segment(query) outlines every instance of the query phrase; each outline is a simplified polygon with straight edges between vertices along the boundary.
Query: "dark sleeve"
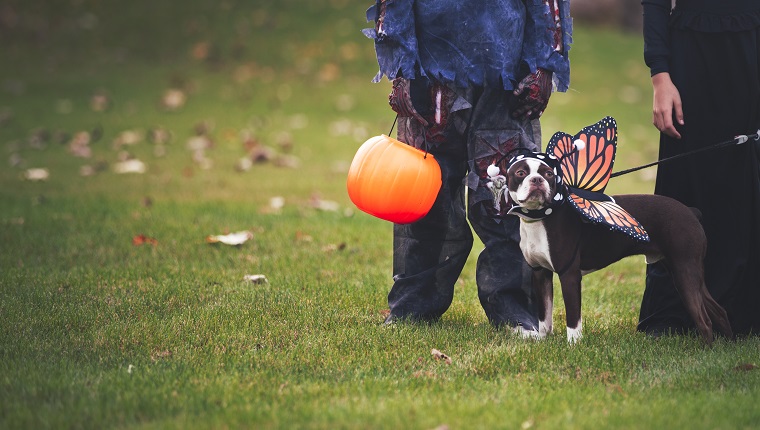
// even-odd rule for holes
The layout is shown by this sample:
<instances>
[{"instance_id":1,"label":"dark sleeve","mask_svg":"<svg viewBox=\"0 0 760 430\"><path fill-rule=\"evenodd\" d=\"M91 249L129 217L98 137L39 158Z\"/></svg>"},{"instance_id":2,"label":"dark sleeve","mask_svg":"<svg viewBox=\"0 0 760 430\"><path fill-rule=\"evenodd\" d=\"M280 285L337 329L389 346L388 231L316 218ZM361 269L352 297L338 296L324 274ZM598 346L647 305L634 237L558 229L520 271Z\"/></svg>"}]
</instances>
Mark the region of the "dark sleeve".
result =
<instances>
[{"instance_id":1,"label":"dark sleeve","mask_svg":"<svg viewBox=\"0 0 760 430\"><path fill-rule=\"evenodd\" d=\"M668 23L671 7L671 0L642 0L643 12L644 59L647 65L650 69L652 76L656 74L670 71L668 66L670 55L669 48Z\"/></svg>"},{"instance_id":2,"label":"dark sleeve","mask_svg":"<svg viewBox=\"0 0 760 430\"><path fill-rule=\"evenodd\" d=\"M563 0L551 1L559 7L550 7L547 0L527 0L526 5L526 20L522 54L522 60L527 64L531 71L541 68L553 72L553 78L558 90L563 92L568 89L570 78L570 68L568 52L572 41L572 23L569 0Z\"/></svg>"},{"instance_id":3,"label":"dark sleeve","mask_svg":"<svg viewBox=\"0 0 760 430\"><path fill-rule=\"evenodd\" d=\"M379 64L379 71L372 82L379 82L384 74L390 79L398 77L403 77L411 79L415 77L415 67L418 63L417 42L415 29L414 0L376 0L374 5L367 10L367 21L375 21L375 28L362 30L364 34L375 41L376 56Z\"/></svg>"}]
</instances>

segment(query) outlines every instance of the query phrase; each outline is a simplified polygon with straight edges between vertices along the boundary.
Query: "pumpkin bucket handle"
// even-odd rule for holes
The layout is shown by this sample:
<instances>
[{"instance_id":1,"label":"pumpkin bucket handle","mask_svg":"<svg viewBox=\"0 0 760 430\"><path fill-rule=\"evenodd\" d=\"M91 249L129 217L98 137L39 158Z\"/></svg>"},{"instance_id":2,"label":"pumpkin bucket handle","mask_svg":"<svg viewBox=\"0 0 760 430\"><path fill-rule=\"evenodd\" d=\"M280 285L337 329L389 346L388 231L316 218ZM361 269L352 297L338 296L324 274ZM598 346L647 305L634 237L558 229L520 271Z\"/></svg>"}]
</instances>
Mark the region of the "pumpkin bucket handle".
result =
<instances>
[{"instance_id":1,"label":"pumpkin bucket handle","mask_svg":"<svg viewBox=\"0 0 760 430\"><path fill-rule=\"evenodd\" d=\"M425 149L423 159L426 159L429 152L429 145L427 140L426 133L423 133L423 138L425 145ZM390 129L388 133L388 136L392 136L392 133L395 126L398 118L398 114L396 114Z\"/></svg>"}]
</instances>

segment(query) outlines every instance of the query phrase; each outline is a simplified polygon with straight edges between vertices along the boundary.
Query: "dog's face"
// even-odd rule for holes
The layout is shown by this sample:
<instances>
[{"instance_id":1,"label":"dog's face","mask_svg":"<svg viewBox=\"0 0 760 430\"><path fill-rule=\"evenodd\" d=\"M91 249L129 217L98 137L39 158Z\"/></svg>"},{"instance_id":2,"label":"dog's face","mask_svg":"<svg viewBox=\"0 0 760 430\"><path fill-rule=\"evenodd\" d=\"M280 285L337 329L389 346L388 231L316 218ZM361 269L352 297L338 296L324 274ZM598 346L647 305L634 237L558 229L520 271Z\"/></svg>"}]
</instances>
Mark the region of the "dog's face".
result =
<instances>
[{"instance_id":1,"label":"dog's face","mask_svg":"<svg viewBox=\"0 0 760 430\"><path fill-rule=\"evenodd\" d=\"M516 162L509 168L507 172L509 195L513 202L522 207L532 210L542 209L550 205L556 190L556 181L553 169L544 163L536 159L530 158L526 158Z\"/></svg>"}]
</instances>

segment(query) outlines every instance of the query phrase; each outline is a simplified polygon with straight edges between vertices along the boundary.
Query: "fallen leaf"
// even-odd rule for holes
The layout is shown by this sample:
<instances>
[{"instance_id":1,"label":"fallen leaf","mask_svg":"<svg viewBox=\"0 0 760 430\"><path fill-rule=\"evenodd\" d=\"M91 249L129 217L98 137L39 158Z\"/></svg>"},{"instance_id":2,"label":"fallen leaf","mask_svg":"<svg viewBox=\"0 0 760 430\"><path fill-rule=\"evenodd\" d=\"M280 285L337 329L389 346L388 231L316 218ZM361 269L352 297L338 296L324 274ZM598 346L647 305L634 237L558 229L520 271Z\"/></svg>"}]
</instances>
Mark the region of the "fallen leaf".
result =
<instances>
[{"instance_id":1,"label":"fallen leaf","mask_svg":"<svg viewBox=\"0 0 760 430\"><path fill-rule=\"evenodd\" d=\"M275 151L271 148L264 145L258 144L249 151L248 155L253 162L258 163L262 163L270 161L275 157Z\"/></svg>"},{"instance_id":2,"label":"fallen leaf","mask_svg":"<svg viewBox=\"0 0 760 430\"><path fill-rule=\"evenodd\" d=\"M432 349L431 351L431 355L432 355L434 359L443 361L447 364L452 364L452 359L448 356L440 351L436 349Z\"/></svg>"},{"instance_id":3,"label":"fallen leaf","mask_svg":"<svg viewBox=\"0 0 760 430\"><path fill-rule=\"evenodd\" d=\"M253 234L249 231L239 231L241 232L232 233L224 235L211 235L207 236L206 241L208 243L219 243L236 246L241 245L247 241L253 238Z\"/></svg>"},{"instance_id":4,"label":"fallen leaf","mask_svg":"<svg viewBox=\"0 0 760 430\"><path fill-rule=\"evenodd\" d=\"M113 141L113 148L118 149L122 146L128 146L137 144L143 141L144 137L144 133L140 130L125 130L120 133Z\"/></svg>"},{"instance_id":5,"label":"fallen leaf","mask_svg":"<svg viewBox=\"0 0 760 430\"><path fill-rule=\"evenodd\" d=\"M745 364L738 365L732 370L739 371L750 371L756 369L758 366L754 364L750 363L743 363Z\"/></svg>"},{"instance_id":6,"label":"fallen leaf","mask_svg":"<svg viewBox=\"0 0 760 430\"><path fill-rule=\"evenodd\" d=\"M270 198L269 203L269 207L274 210L280 210L284 207L285 203L285 198L281 196L275 196Z\"/></svg>"},{"instance_id":7,"label":"fallen leaf","mask_svg":"<svg viewBox=\"0 0 760 430\"><path fill-rule=\"evenodd\" d=\"M249 157L243 157L235 164L234 169L239 172L245 172L251 169L253 163Z\"/></svg>"},{"instance_id":8,"label":"fallen leaf","mask_svg":"<svg viewBox=\"0 0 760 430\"><path fill-rule=\"evenodd\" d=\"M86 131L82 131L75 133L68 145L68 149L71 154L77 157L84 158L90 158L92 155L92 151L90 145L92 139L90 133Z\"/></svg>"},{"instance_id":9,"label":"fallen leaf","mask_svg":"<svg viewBox=\"0 0 760 430\"><path fill-rule=\"evenodd\" d=\"M131 159L129 160L122 161L113 165L113 169L115 173L120 174L133 173L142 174L146 172L147 168L145 164L141 161L137 159Z\"/></svg>"},{"instance_id":10,"label":"fallen leaf","mask_svg":"<svg viewBox=\"0 0 760 430\"><path fill-rule=\"evenodd\" d=\"M164 93L161 99L161 105L166 109L171 110L175 110L179 109L185 105L186 99L186 95L182 90L178 89L167 89Z\"/></svg>"},{"instance_id":11,"label":"fallen leaf","mask_svg":"<svg viewBox=\"0 0 760 430\"><path fill-rule=\"evenodd\" d=\"M335 244L329 244L323 247L322 251L327 253L328 252L343 251L346 247L346 246L345 242L344 242L337 245Z\"/></svg>"},{"instance_id":12,"label":"fallen leaf","mask_svg":"<svg viewBox=\"0 0 760 430\"><path fill-rule=\"evenodd\" d=\"M140 246L146 244L155 246L159 243L158 242L155 238L149 237L143 234L133 236L132 243L135 246Z\"/></svg>"},{"instance_id":13,"label":"fallen leaf","mask_svg":"<svg viewBox=\"0 0 760 430\"><path fill-rule=\"evenodd\" d=\"M276 215L281 214L283 208L285 204L285 199L281 196L275 196L270 198L268 205L260 208L259 212L263 214L274 214Z\"/></svg>"},{"instance_id":14,"label":"fallen leaf","mask_svg":"<svg viewBox=\"0 0 760 430\"><path fill-rule=\"evenodd\" d=\"M319 210L326 211L338 211L340 207L338 203L334 201L320 199L322 198L315 194L310 197L310 203L311 207Z\"/></svg>"},{"instance_id":15,"label":"fallen leaf","mask_svg":"<svg viewBox=\"0 0 760 430\"><path fill-rule=\"evenodd\" d=\"M244 280L253 284L268 284L268 280L265 275L260 274L256 274L254 275L246 275L244 276Z\"/></svg>"},{"instance_id":16,"label":"fallen leaf","mask_svg":"<svg viewBox=\"0 0 760 430\"><path fill-rule=\"evenodd\" d=\"M23 175L26 180L33 181L45 181L49 179L50 174L48 168L30 168L25 171Z\"/></svg>"}]
</instances>

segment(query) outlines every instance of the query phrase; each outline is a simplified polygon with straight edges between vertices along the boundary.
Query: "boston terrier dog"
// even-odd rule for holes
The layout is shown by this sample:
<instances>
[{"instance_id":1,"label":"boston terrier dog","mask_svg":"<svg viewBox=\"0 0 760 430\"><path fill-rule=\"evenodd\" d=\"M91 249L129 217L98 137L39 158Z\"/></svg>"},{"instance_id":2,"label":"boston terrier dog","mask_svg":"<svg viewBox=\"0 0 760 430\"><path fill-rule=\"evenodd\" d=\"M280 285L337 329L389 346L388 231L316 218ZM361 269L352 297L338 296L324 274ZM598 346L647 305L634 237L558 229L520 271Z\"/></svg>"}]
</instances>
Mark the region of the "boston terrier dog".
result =
<instances>
[{"instance_id":1,"label":"boston terrier dog","mask_svg":"<svg viewBox=\"0 0 760 430\"><path fill-rule=\"evenodd\" d=\"M521 248L526 260L534 269L532 283L538 300L539 330L533 337L542 338L552 332L553 286L552 281L553 273L558 273L566 308L567 340L572 344L582 337L581 296L581 276L605 267L627 256L644 254L648 263L664 260L670 270L675 285L704 342L709 345L713 340L713 325L729 339L733 336L726 312L709 294L704 281L703 261L706 250L706 237L696 212L672 198L656 195L618 195L611 199L631 215L642 225L649 237L649 241L642 241L599 224L588 222L567 202L562 202L567 192L561 180L556 180L557 171L539 158L525 157L510 164L506 170L508 194L517 211L524 213L539 213L543 216L533 218L521 216Z\"/></svg>"}]
</instances>

